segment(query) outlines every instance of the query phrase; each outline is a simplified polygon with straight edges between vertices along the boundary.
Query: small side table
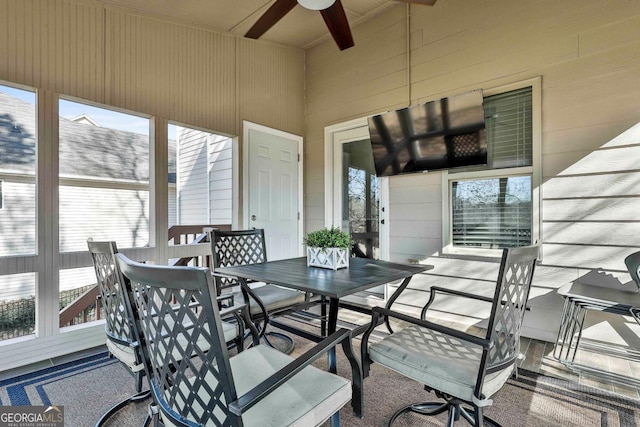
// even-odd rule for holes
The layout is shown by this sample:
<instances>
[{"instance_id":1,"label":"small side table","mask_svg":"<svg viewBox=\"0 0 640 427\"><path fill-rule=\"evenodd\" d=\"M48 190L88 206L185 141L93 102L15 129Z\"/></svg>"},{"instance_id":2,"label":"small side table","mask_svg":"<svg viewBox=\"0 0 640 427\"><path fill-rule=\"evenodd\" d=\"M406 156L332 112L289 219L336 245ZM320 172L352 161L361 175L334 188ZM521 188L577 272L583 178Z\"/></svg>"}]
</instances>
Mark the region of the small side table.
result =
<instances>
[{"instance_id":1,"label":"small side table","mask_svg":"<svg viewBox=\"0 0 640 427\"><path fill-rule=\"evenodd\" d=\"M640 387L640 380L616 373L606 371L575 362L576 354L579 347L630 360L640 363L640 351L636 349L621 349L605 343L598 344L594 343L581 342L583 325L588 311L593 310L616 314L623 316L631 316L640 326L640 293L631 291L614 289L576 283L570 283L558 289L558 294L564 298L564 306L559 330L553 355L555 359L574 371L580 371L636 387Z\"/></svg>"}]
</instances>

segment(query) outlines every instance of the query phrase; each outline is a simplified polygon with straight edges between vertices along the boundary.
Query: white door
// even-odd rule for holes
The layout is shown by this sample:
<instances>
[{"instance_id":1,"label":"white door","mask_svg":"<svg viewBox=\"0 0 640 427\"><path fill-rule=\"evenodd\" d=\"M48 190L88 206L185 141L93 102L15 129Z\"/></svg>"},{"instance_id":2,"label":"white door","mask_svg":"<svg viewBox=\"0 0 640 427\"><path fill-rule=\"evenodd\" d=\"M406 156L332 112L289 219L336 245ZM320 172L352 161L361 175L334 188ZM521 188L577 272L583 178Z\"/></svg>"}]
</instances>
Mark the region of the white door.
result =
<instances>
[{"instance_id":1,"label":"white door","mask_svg":"<svg viewBox=\"0 0 640 427\"><path fill-rule=\"evenodd\" d=\"M360 256L377 259L388 259L388 246L386 240L388 225L386 218L386 207L388 179L376 177L368 129L366 125L333 132L333 225L341 226L342 230L348 231L357 244L356 249ZM369 291L374 294L383 295L385 286L380 286Z\"/></svg>"},{"instance_id":2,"label":"white door","mask_svg":"<svg viewBox=\"0 0 640 427\"><path fill-rule=\"evenodd\" d=\"M245 121L245 158L248 162L245 166L245 184L246 194L245 224L247 228L264 228L268 260L274 260L299 256L302 254L301 215L301 180L300 159L302 141L301 137L250 123Z\"/></svg>"}]
</instances>

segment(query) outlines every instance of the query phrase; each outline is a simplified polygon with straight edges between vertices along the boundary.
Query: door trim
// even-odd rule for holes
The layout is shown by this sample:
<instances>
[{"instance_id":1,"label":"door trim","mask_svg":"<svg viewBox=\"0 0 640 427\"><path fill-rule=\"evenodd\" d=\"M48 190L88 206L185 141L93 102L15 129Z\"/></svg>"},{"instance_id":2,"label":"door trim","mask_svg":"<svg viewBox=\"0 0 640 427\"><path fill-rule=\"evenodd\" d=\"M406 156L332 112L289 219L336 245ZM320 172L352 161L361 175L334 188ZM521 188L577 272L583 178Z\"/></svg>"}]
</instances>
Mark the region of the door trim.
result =
<instances>
[{"instance_id":1,"label":"door trim","mask_svg":"<svg viewBox=\"0 0 640 427\"><path fill-rule=\"evenodd\" d=\"M240 228L248 228L250 223L248 206L249 200L249 171L250 169L248 151L249 143L249 131L253 130L279 137L292 140L297 142L299 158L298 159L298 206L297 235L299 244L298 249L299 256L303 256L302 238L303 240L303 229L302 224L304 224L303 211L303 197L304 193L303 184L303 137L255 123L243 120L242 159L242 215L241 213L242 222Z\"/></svg>"},{"instance_id":2,"label":"door trim","mask_svg":"<svg viewBox=\"0 0 640 427\"><path fill-rule=\"evenodd\" d=\"M336 180L334 170L335 153L334 152L334 143L337 133L343 132L366 126L368 126L367 118L365 117L325 127L324 132L324 174L325 180L324 187L324 199L325 203L324 222L326 227L330 227L338 223L339 219L335 218L335 210L334 195ZM380 203L384 210L384 214L379 217L385 221L384 226L380 226L379 231L380 253L380 259L385 260L389 260L390 253L389 248L389 177L380 177Z\"/></svg>"}]
</instances>

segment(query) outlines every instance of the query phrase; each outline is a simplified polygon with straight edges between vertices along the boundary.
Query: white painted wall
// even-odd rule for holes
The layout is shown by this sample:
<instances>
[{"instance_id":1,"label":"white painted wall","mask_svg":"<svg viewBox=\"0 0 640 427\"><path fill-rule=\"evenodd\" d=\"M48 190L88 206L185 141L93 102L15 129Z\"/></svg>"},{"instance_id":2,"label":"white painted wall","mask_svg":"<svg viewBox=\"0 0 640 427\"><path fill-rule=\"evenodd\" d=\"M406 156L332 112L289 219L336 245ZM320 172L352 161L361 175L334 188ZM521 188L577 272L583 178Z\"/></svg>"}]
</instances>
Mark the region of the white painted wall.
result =
<instances>
[{"instance_id":1,"label":"white painted wall","mask_svg":"<svg viewBox=\"0 0 640 427\"><path fill-rule=\"evenodd\" d=\"M206 29L132 13L91 0L0 0L0 59L0 81L29 87L38 90L37 122L38 136L38 190L36 234L38 238L37 254L14 257L0 256L0 286L10 274L36 274L35 287L39 300L37 336L8 343L3 341L0 356L0 371L105 343L102 324L80 326L61 334L57 325L60 269L88 267L92 263L86 250L60 254L58 218L58 96L62 95L137 113L152 119L150 148L156 163L151 165L149 235L150 247L125 251L135 259L166 263L167 259L190 255L203 255L209 251L206 245L190 248L167 245L168 228L172 220L167 211L171 196L165 175L167 170L167 128L170 121L198 128L214 130L226 135L240 135L243 119L297 134L304 132L304 53L300 50L223 34Z\"/></svg>"},{"instance_id":2,"label":"white painted wall","mask_svg":"<svg viewBox=\"0 0 640 427\"><path fill-rule=\"evenodd\" d=\"M399 5L354 28L355 48L340 53L330 40L306 51L306 102L305 203L307 231L324 225L323 148L323 127L476 89L487 89L539 77L542 83L542 168L541 203L543 258L535 276L531 299L532 311L526 314L524 335L554 341L563 300L556 295L556 288L572 280L613 279L614 286L624 290L630 279L622 262L625 256L639 249L640 213L640 130L636 126L640 121L640 3L621 0L591 0L578 2L493 0L478 2L447 0L430 7ZM393 261L406 262L416 258L436 268L412 282L411 289L401 300L398 308L413 311L431 285L490 292L497 276L498 265L488 260L442 255L442 188L440 172L390 178L390 254ZM462 321L476 322L486 314L474 306ZM449 319L452 306L438 311L439 318Z\"/></svg>"}]
</instances>

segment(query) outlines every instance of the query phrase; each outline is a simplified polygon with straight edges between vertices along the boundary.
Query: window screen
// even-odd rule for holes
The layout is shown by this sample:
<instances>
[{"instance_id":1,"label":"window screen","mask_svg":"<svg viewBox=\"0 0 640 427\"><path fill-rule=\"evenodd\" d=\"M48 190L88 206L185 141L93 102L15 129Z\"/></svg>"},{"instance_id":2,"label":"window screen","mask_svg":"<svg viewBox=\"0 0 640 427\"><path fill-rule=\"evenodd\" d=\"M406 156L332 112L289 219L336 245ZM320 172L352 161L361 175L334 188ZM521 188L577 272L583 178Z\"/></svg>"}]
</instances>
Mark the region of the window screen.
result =
<instances>
[{"instance_id":1,"label":"window screen","mask_svg":"<svg viewBox=\"0 0 640 427\"><path fill-rule=\"evenodd\" d=\"M454 247L497 248L531 245L532 237L532 194L531 175L522 175L522 169L519 170L520 175L510 175L508 168L529 167L533 165L532 144L532 89L529 87L484 98L486 126L491 168L497 171L496 177L451 181L452 222L451 236Z\"/></svg>"}]
</instances>

